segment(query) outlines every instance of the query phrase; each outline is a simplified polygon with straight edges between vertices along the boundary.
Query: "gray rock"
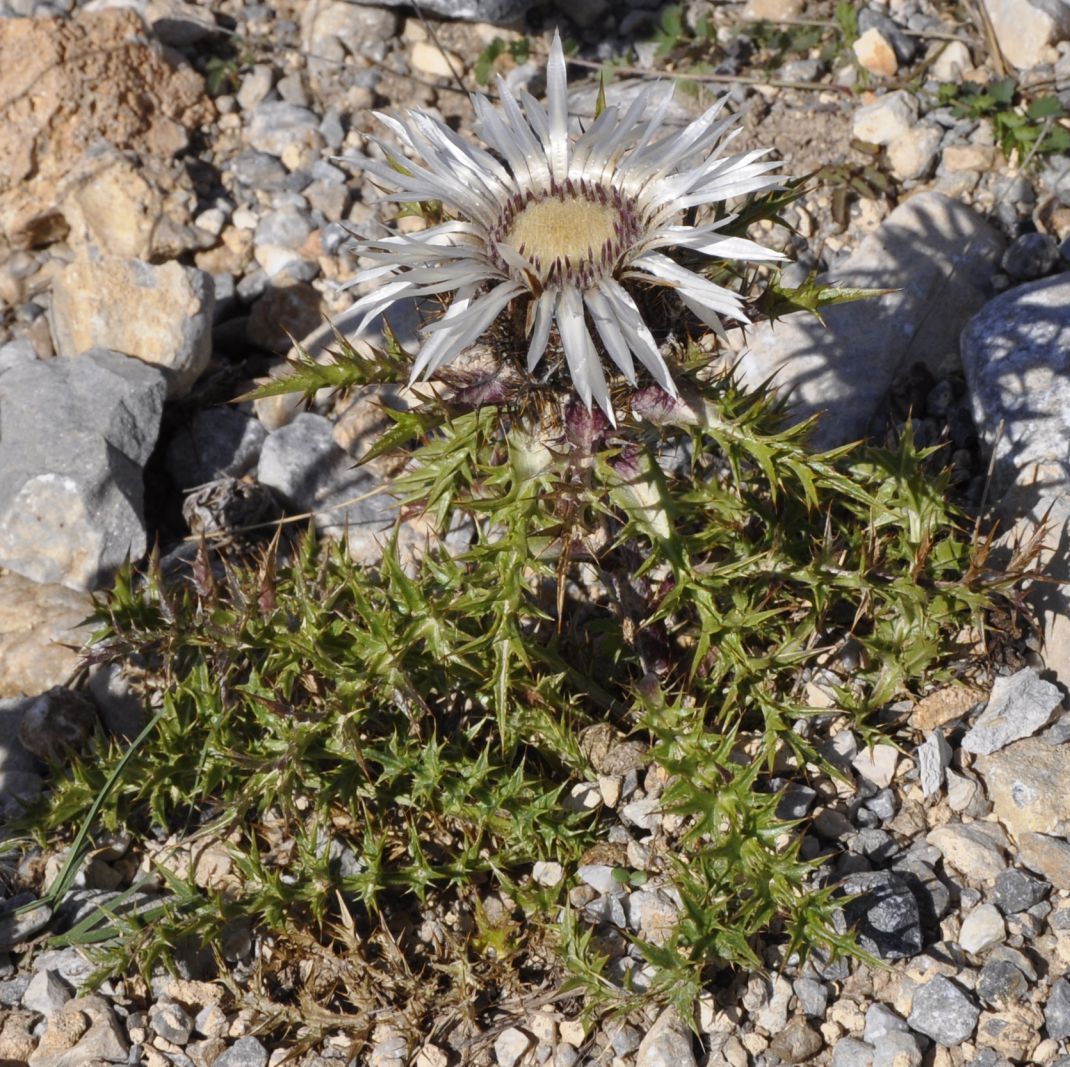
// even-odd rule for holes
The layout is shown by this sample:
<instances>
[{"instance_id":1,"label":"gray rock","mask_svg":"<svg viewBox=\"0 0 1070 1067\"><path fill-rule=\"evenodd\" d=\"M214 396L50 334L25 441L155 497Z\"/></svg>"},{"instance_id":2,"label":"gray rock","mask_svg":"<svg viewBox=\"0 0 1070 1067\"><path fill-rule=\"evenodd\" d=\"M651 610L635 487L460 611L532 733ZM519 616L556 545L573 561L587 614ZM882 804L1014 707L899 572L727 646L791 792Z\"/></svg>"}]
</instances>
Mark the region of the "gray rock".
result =
<instances>
[{"instance_id":1,"label":"gray rock","mask_svg":"<svg viewBox=\"0 0 1070 1067\"><path fill-rule=\"evenodd\" d=\"M681 1019L676 1010L670 1007L663 1011L643 1039L636 1054L635 1067L697 1067L693 1049L691 1032Z\"/></svg>"},{"instance_id":2,"label":"gray rock","mask_svg":"<svg viewBox=\"0 0 1070 1067\"><path fill-rule=\"evenodd\" d=\"M882 406L892 382L913 362L922 361L938 372L951 365L962 327L986 302L991 277L1004 247L1004 239L973 210L937 193L924 193L903 202L851 256L824 279L846 287L893 288L898 292L869 300L830 307L823 313L828 328L807 313L794 313L772 323L762 323L751 332L749 347L740 358L740 374L753 387L775 375L776 384L789 398L798 417L825 412L811 439L816 447L829 447L865 434L876 411Z\"/></svg>"},{"instance_id":3,"label":"gray rock","mask_svg":"<svg viewBox=\"0 0 1070 1067\"><path fill-rule=\"evenodd\" d=\"M824 1019L827 1009L829 993L827 986L822 982L812 978L803 977L794 980L793 987L800 1008L809 1018Z\"/></svg>"},{"instance_id":4,"label":"gray rock","mask_svg":"<svg viewBox=\"0 0 1070 1067\"><path fill-rule=\"evenodd\" d=\"M871 1005L866 1011L863 1037L866 1042L877 1047L879 1041L891 1032L907 1032L909 1028L905 1020L896 1012L884 1004L878 1002Z\"/></svg>"},{"instance_id":5,"label":"gray rock","mask_svg":"<svg viewBox=\"0 0 1070 1067\"><path fill-rule=\"evenodd\" d=\"M917 900L923 927L931 929L936 927L939 921L948 911L950 904L950 891L931 866L916 855L909 854L895 861L892 869L905 881Z\"/></svg>"},{"instance_id":6,"label":"gray rock","mask_svg":"<svg viewBox=\"0 0 1070 1067\"><path fill-rule=\"evenodd\" d=\"M916 754L919 776L922 792L925 797L931 797L940 791L944 781L945 772L951 761L952 750L939 728L929 732L924 743L918 747Z\"/></svg>"},{"instance_id":7,"label":"gray rock","mask_svg":"<svg viewBox=\"0 0 1070 1067\"><path fill-rule=\"evenodd\" d=\"M45 969L33 975L22 997L22 1005L25 1009L36 1012L49 1018L74 996L74 991L64 979L54 971Z\"/></svg>"},{"instance_id":8,"label":"gray rock","mask_svg":"<svg viewBox=\"0 0 1070 1067\"><path fill-rule=\"evenodd\" d=\"M314 136L318 138L319 118L309 109L281 101L264 101L257 106L245 131L246 138L250 146L257 151L279 158L288 145Z\"/></svg>"},{"instance_id":9,"label":"gray rock","mask_svg":"<svg viewBox=\"0 0 1070 1067\"><path fill-rule=\"evenodd\" d=\"M1070 429L1070 274L1062 274L1013 288L995 299L970 321L962 336L961 353L977 427L985 445L996 453L996 482L993 496L1011 521L1025 516L1037 523L1050 512L1051 533L1044 540L1055 547L1043 564L1049 581L1035 584L1030 600L1043 628L1045 661L1064 684L1070 679L1070 595L1060 583L1070 579L1070 560L1064 528L1070 516L1070 459L1065 448Z\"/></svg>"},{"instance_id":10,"label":"gray rock","mask_svg":"<svg viewBox=\"0 0 1070 1067\"><path fill-rule=\"evenodd\" d=\"M1057 1040L1061 1040L1070 1037L1070 982L1064 977L1060 977L1052 985L1047 1002L1044 1008L1045 1025L1048 1037Z\"/></svg>"},{"instance_id":11,"label":"gray rock","mask_svg":"<svg viewBox=\"0 0 1070 1067\"><path fill-rule=\"evenodd\" d=\"M256 1037L246 1036L240 1038L214 1060L213 1067L266 1067L268 1059L268 1051Z\"/></svg>"},{"instance_id":12,"label":"gray rock","mask_svg":"<svg viewBox=\"0 0 1070 1067\"><path fill-rule=\"evenodd\" d=\"M255 230L255 243L259 246L276 246L293 249L299 249L308 238L313 228L305 213L294 207L286 207L266 213L261 219Z\"/></svg>"},{"instance_id":13,"label":"gray rock","mask_svg":"<svg viewBox=\"0 0 1070 1067\"><path fill-rule=\"evenodd\" d=\"M32 979L32 975L23 971L0 982L0 1008L16 1008L20 1006L22 998ZM5 975L11 972L14 968L10 961L10 954L4 953L0 959L6 961Z\"/></svg>"},{"instance_id":14,"label":"gray rock","mask_svg":"<svg viewBox=\"0 0 1070 1067\"><path fill-rule=\"evenodd\" d=\"M861 1040L851 1037L843 1037L837 1041L833 1050L831 1061L831 1067L873 1067L874 1048Z\"/></svg>"},{"instance_id":15,"label":"gray rock","mask_svg":"<svg viewBox=\"0 0 1070 1067\"><path fill-rule=\"evenodd\" d=\"M181 1005L170 999L162 999L149 1008L148 1017L149 1025L157 1035L174 1044L182 1046L187 1044L193 1031L194 1024L193 1020Z\"/></svg>"},{"instance_id":16,"label":"gray rock","mask_svg":"<svg viewBox=\"0 0 1070 1067\"><path fill-rule=\"evenodd\" d=\"M974 1032L981 1011L969 993L949 978L939 975L914 990L912 1006L908 1021L910 1027L946 1047L953 1047L970 1038Z\"/></svg>"},{"instance_id":17,"label":"gray rock","mask_svg":"<svg viewBox=\"0 0 1070 1067\"><path fill-rule=\"evenodd\" d=\"M642 1036L636 1028L625 1023L619 1024L610 1024L607 1031L613 1051L619 1056L626 1056L636 1051L641 1043Z\"/></svg>"},{"instance_id":18,"label":"gray rock","mask_svg":"<svg viewBox=\"0 0 1070 1067\"><path fill-rule=\"evenodd\" d=\"M993 753L1013 742L1032 735L1049 723L1062 703L1062 694L1056 686L1040 678L1032 667L1027 667L1012 675L997 678L986 708L962 740L961 747L968 752L979 754Z\"/></svg>"},{"instance_id":19,"label":"gray rock","mask_svg":"<svg viewBox=\"0 0 1070 1067\"><path fill-rule=\"evenodd\" d=\"M890 870L851 874L841 884L845 894L861 894L844 906L844 914L849 926L855 928L859 943L864 949L884 959L906 958L918 954L922 948L922 934L917 901L902 877Z\"/></svg>"},{"instance_id":20,"label":"gray rock","mask_svg":"<svg viewBox=\"0 0 1070 1067\"><path fill-rule=\"evenodd\" d=\"M1017 914L1030 908L1046 899L1051 887L1046 881L1034 877L1022 871L1011 868L1001 873L996 880L993 892L993 899L1005 915Z\"/></svg>"},{"instance_id":21,"label":"gray rock","mask_svg":"<svg viewBox=\"0 0 1070 1067\"><path fill-rule=\"evenodd\" d=\"M873 1067L921 1067L927 1042L908 1031L894 1031L886 1034L874 1045Z\"/></svg>"},{"instance_id":22,"label":"gray rock","mask_svg":"<svg viewBox=\"0 0 1070 1067\"><path fill-rule=\"evenodd\" d=\"M9 700L0 700L0 825L8 819L17 819L27 805L40 795L45 782L39 773L41 765L19 740L18 730L30 701L24 698L16 698ZM12 946L4 943L4 920L2 906L0 906L0 950Z\"/></svg>"},{"instance_id":23,"label":"gray rock","mask_svg":"<svg viewBox=\"0 0 1070 1067\"><path fill-rule=\"evenodd\" d=\"M1059 259L1059 244L1052 235L1039 233L1026 233L1015 238L1007 248L1001 260L1002 269L1015 281L1030 281L1043 277L1054 268Z\"/></svg>"},{"instance_id":24,"label":"gray rock","mask_svg":"<svg viewBox=\"0 0 1070 1067\"><path fill-rule=\"evenodd\" d=\"M198 410L190 421L178 430L167 448L167 468L178 488L187 489L226 477L238 478L254 467L267 433L260 421L237 409L228 406Z\"/></svg>"},{"instance_id":25,"label":"gray rock","mask_svg":"<svg viewBox=\"0 0 1070 1067\"><path fill-rule=\"evenodd\" d=\"M252 189L264 190L268 192L283 188L287 181L288 173L285 168L275 156L264 152L248 149L238 154L229 161L228 165L235 178L239 183Z\"/></svg>"},{"instance_id":26,"label":"gray rock","mask_svg":"<svg viewBox=\"0 0 1070 1067\"><path fill-rule=\"evenodd\" d=\"M31 341L26 338L21 338L0 345L0 374L18 364L31 362L37 359L36 352Z\"/></svg>"},{"instance_id":27,"label":"gray rock","mask_svg":"<svg viewBox=\"0 0 1070 1067\"><path fill-rule=\"evenodd\" d=\"M396 505L386 493L376 493L377 480L363 468L355 468L352 458L335 442L330 421L313 413L302 413L293 422L270 434L263 447L258 467L258 481L276 491L289 507L299 512L314 511L317 530L336 536L347 531L351 548L357 538L369 540L382 537L392 526L396 517Z\"/></svg>"},{"instance_id":28,"label":"gray rock","mask_svg":"<svg viewBox=\"0 0 1070 1067\"><path fill-rule=\"evenodd\" d=\"M989 1005L1004 1007L1026 995L1028 988L1026 977L1019 968L1008 959L988 959L978 975L977 988L977 995Z\"/></svg>"},{"instance_id":29,"label":"gray rock","mask_svg":"<svg viewBox=\"0 0 1070 1067\"><path fill-rule=\"evenodd\" d=\"M60 761L81 750L96 725L97 715L95 706L82 695L66 687L57 686L25 702L18 730L19 739L26 750L44 761Z\"/></svg>"},{"instance_id":30,"label":"gray rock","mask_svg":"<svg viewBox=\"0 0 1070 1067\"><path fill-rule=\"evenodd\" d=\"M268 95L272 89L274 78L273 68L268 64L255 64L251 70L242 78L242 82L236 95L237 102L243 110L250 111L256 108Z\"/></svg>"},{"instance_id":31,"label":"gray rock","mask_svg":"<svg viewBox=\"0 0 1070 1067\"><path fill-rule=\"evenodd\" d=\"M0 951L5 951L27 942L50 923L52 916L52 910L43 904L25 911L19 910L33 903L34 897L29 893L22 893L0 903Z\"/></svg>"},{"instance_id":32,"label":"gray rock","mask_svg":"<svg viewBox=\"0 0 1070 1067\"><path fill-rule=\"evenodd\" d=\"M606 864L581 864L576 871L577 876L585 884L602 894L622 894L625 890L625 885L614 876L615 868Z\"/></svg>"},{"instance_id":33,"label":"gray rock","mask_svg":"<svg viewBox=\"0 0 1070 1067\"><path fill-rule=\"evenodd\" d=\"M106 731L117 738L124 738L132 741L144 727L147 721L145 698L135 682L121 664L103 664L90 674L88 688L98 709L100 719Z\"/></svg>"},{"instance_id":34,"label":"gray rock","mask_svg":"<svg viewBox=\"0 0 1070 1067\"><path fill-rule=\"evenodd\" d=\"M813 1058L821 1049L824 1043L821 1035L802 1018L797 1017L788 1021L786 1026L774 1034L768 1050L783 1063L790 1064L803 1063Z\"/></svg>"},{"instance_id":35,"label":"gray rock","mask_svg":"<svg viewBox=\"0 0 1070 1067\"><path fill-rule=\"evenodd\" d=\"M58 582L76 589L92 589L101 585L126 558L140 558L147 546L142 510L142 467L155 445L167 385L161 370L114 352L95 349L74 360L60 358L16 366L0 377L0 564L38 582Z\"/></svg>"},{"instance_id":36,"label":"gray rock","mask_svg":"<svg viewBox=\"0 0 1070 1067\"><path fill-rule=\"evenodd\" d=\"M797 783L793 783L785 790L778 803L776 811L777 818L787 820L802 819L808 814L817 797L816 791L810 787Z\"/></svg>"},{"instance_id":37,"label":"gray rock","mask_svg":"<svg viewBox=\"0 0 1070 1067\"><path fill-rule=\"evenodd\" d=\"M50 969L54 971L75 989L84 984L94 970L93 964L74 946L67 948L42 952L35 956L33 964L35 970Z\"/></svg>"},{"instance_id":38,"label":"gray rock","mask_svg":"<svg viewBox=\"0 0 1070 1067\"><path fill-rule=\"evenodd\" d=\"M638 890L630 893L624 902L629 927L646 940L661 945L667 940L676 924L679 914L678 906L665 891L656 888Z\"/></svg>"}]
</instances>

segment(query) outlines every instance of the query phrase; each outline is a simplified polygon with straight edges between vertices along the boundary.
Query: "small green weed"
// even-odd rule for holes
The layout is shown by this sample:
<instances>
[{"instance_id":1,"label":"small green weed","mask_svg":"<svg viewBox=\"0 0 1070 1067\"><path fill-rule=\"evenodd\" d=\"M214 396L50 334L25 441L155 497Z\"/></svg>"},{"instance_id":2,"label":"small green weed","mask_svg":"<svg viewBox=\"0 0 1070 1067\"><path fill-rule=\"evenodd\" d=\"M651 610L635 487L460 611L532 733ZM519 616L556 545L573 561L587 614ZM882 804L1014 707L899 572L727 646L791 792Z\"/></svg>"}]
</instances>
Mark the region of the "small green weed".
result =
<instances>
[{"instance_id":1,"label":"small green weed","mask_svg":"<svg viewBox=\"0 0 1070 1067\"><path fill-rule=\"evenodd\" d=\"M521 64L527 61L531 52L531 43L525 36L508 42L499 37L495 37L478 56L473 66L473 73L478 85L487 85L491 79L499 60L503 56L509 56L514 63Z\"/></svg>"},{"instance_id":2,"label":"small green weed","mask_svg":"<svg viewBox=\"0 0 1070 1067\"><path fill-rule=\"evenodd\" d=\"M1036 96L1026 102L1014 78L1006 78L983 85L969 82L941 84L937 90L940 105L950 106L957 117L975 119L989 118L992 123L996 141L1007 159L1034 160L1040 156L1070 150L1070 129L1067 125L1068 114L1056 96Z\"/></svg>"}]
</instances>

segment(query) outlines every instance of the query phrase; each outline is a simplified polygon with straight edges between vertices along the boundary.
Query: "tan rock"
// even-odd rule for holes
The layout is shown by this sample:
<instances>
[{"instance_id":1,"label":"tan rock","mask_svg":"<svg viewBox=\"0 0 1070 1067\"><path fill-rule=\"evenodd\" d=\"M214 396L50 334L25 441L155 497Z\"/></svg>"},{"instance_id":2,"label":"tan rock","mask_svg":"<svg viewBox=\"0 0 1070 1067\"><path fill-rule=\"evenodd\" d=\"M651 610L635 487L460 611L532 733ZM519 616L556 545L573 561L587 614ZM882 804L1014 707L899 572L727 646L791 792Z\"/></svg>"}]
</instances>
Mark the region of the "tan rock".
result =
<instances>
[{"instance_id":1,"label":"tan rock","mask_svg":"<svg viewBox=\"0 0 1070 1067\"><path fill-rule=\"evenodd\" d=\"M431 42L421 41L414 44L411 51L410 62L414 71L425 76L437 78L450 78L462 75L465 69L463 61L457 54L440 48Z\"/></svg>"},{"instance_id":2,"label":"tan rock","mask_svg":"<svg viewBox=\"0 0 1070 1067\"><path fill-rule=\"evenodd\" d=\"M0 573L0 699L36 694L66 682L77 668L79 661L78 651L93 630L85 621L93 610L91 598L87 594L56 584L39 584L13 572Z\"/></svg>"},{"instance_id":3,"label":"tan rock","mask_svg":"<svg viewBox=\"0 0 1070 1067\"><path fill-rule=\"evenodd\" d=\"M110 1062L125 1062L129 1044L110 1004L98 994L70 1000L48 1019L48 1025L37 1049L27 1060L29 1067L72 1067L101 1061Z\"/></svg>"},{"instance_id":4,"label":"tan rock","mask_svg":"<svg viewBox=\"0 0 1070 1067\"><path fill-rule=\"evenodd\" d=\"M982 1012L978 1022L976 1044L980 1047L992 1048L1005 1057L1015 1062L1030 1062L1030 1057L1040 1040L1040 1030L1044 1023L1043 1014L1035 1005L1024 1003L1010 1005L1004 1010L996 1012Z\"/></svg>"},{"instance_id":5,"label":"tan rock","mask_svg":"<svg viewBox=\"0 0 1070 1067\"><path fill-rule=\"evenodd\" d=\"M939 850L947 863L960 873L973 881L981 883L993 881L1007 866L1002 845L978 825L953 824L930 831L926 839Z\"/></svg>"},{"instance_id":6,"label":"tan rock","mask_svg":"<svg viewBox=\"0 0 1070 1067\"><path fill-rule=\"evenodd\" d=\"M988 793L1000 822L1016 837L1026 832L1065 835L1070 831L1070 795L1064 786L1070 778L1070 748L1065 745L1052 745L1041 739L1029 738L1011 744L997 752L977 757L976 766L983 778Z\"/></svg>"},{"instance_id":7,"label":"tan rock","mask_svg":"<svg viewBox=\"0 0 1070 1067\"><path fill-rule=\"evenodd\" d=\"M221 273L244 274L251 262L254 236L252 230L240 229L232 225L224 228L220 236L221 243L212 248L197 253L194 258L195 265L201 270L213 275Z\"/></svg>"},{"instance_id":8,"label":"tan rock","mask_svg":"<svg viewBox=\"0 0 1070 1067\"><path fill-rule=\"evenodd\" d=\"M747 0L743 10L743 16L745 20L778 22L784 20L797 18L802 14L804 7L804 0Z\"/></svg>"},{"instance_id":9,"label":"tan rock","mask_svg":"<svg viewBox=\"0 0 1070 1067\"><path fill-rule=\"evenodd\" d=\"M158 261L176 257L196 245L199 236L191 228L189 205L196 200L184 168L150 159L140 162L104 143L78 163L57 189L61 211L69 227L67 242L77 253L91 251L102 255Z\"/></svg>"},{"instance_id":10,"label":"tan rock","mask_svg":"<svg viewBox=\"0 0 1070 1067\"><path fill-rule=\"evenodd\" d=\"M0 230L14 247L24 248L47 243L64 235L68 225L55 199L57 188L96 142L104 140L118 149L167 160L188 145L187 128L207 122L214 112L200 76L188 66L173 66L162 50L145 43L143 21L129 9L109 9L68 18L0 19L0 147Z\"/></svg>"},{"instance_id":11,"label":"tan rock","mask_svg":"<svg viewBox=\"0 0 1070 1067\"><path fill-rule=\"evenodd\" d=\"M54 285L50 319L56 350L62 356L78 356L95 347L110 349L162 368L167 377L169 397L184 396L208 364L211 352L211 317L215 294L210 276L172 261L156 267L138 260L107 257L96 262L73 262L58 275Z\"/></svg>"},{"instance_id":12,"label":"tan rock","mask_svg":"<svg viewBox=\"0 0 1070 1067\"><path fill-rule=\"evenodd\" d=\"M951 145L944 149L941 159L941 166L944 171L953 173L970 170L985 171L992 169L995 165L998 154L997 150L994 146L964 144L960 145Z\"/></svg>"},{"instance_id":13,"label":"tan rock","mask_svg":"<svg viewBox=\"0 0 1070 1067\"><path fill-rule=\"evenodd\" d=\"M978 687L970 685L946 686L927 695L918 701L910 716L910 725L920 731L925 732L940 727L953 720L962 716L977 704L987 699L987 693Z\"/></svg>"},{"instance_id":14,"label":"tan rock","mask_svg":"<svg viewBox=\"0 0 1070 1067\"><path fill-rule=\"evenodd\" d=\"M852 47L859 64L871 73L884 77L894 76L898 70L898 62L894 49L891 44L877 28L873 27L861 34Z\"/></svg>"},{"instance_id":15,"label":"tan rock","mask_svg":"<svg viewBox=\"0 0 1070 1067\"><path fill-rule=\"evenodd\" d=\"M26 1061L34 1051L38 1041L32 1032L34 1023L38 1017L36 1013L8 1009L0 1019L0 1063L20 1064Z\"/></svg>"},{"instance_id":16,"label":"tan rock","mask_svg":"<svg viewBox=\"0 0 1070 1067\"><path fill-rule=\"evenodd\" d=\"M1022 864L1045 877L1057 889L1070 890L1070 844L1062 839L1032 832L1025 832L1018 836L1019 857Z\"/></svg>"}]
</instances>

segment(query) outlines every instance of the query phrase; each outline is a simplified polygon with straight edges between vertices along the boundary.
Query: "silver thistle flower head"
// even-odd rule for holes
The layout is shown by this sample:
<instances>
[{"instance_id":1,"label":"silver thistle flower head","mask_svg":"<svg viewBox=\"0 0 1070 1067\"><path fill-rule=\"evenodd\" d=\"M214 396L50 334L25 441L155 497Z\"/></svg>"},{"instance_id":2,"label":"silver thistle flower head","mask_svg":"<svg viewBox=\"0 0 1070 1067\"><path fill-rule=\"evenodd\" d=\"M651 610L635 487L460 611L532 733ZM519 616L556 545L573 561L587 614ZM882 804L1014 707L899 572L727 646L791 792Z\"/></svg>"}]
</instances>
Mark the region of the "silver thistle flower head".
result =
<instances>
[{"instance_id":1,"label":"silver thistle flower head","mask_svg":"<svg viewBox=\"0 0 1070 1067\"><path fill-rule=\"evenodd\" d=\"M413 158L377 139L387 162L366 158L353 161L376 179L392 201L440 201L450 220L419 232L360 242L356 249L372 263L349 283L381 282L352 309L364 313L360 327L398 301L413 297L453 294L446 312L428 326L412 370L412 380L431 374L476 342L512 301L527 302L528 369L533 372L546 352L554 324L576 392L589 409L593 401L614 421L609 389L591 324L605 354L630 383L636 384L636 359L668 394L677 395L673 378L628 287L635 284L669 286L698 318L720 334L722 315L746 322L739 295L684 267L662 250L673 246L720 259L765 261L783 258L753 241L718 234L733 216L697 225L682 224L683 211L778 186L767 149L726 156L735 116L722 116L726 97L683 128L666 131L665 116L673 93L652 85L638 94L626 111L608 105L579 136L568 133L565 61L559 34L555 33L548 60L546 106L522 91L519 100L499 77L500 109L480 94L473 97L479 136L490 151L467 142L438 119L417 109L401 119L375 114Z\"/></svg>"}]
</instances>

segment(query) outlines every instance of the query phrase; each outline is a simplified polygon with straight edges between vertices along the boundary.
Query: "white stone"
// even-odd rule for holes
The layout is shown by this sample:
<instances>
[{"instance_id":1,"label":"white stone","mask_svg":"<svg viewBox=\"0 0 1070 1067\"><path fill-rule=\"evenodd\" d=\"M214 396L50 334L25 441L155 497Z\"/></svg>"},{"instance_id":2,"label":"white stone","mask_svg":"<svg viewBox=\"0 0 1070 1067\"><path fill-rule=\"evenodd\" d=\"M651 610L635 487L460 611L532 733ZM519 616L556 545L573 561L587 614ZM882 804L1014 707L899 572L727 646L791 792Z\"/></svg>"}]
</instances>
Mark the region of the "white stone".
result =
<instances>
[{"instance_id":1,"label":"white stone","mask_svg":"<svg viewBox=\"0 0 1070 1067\"><path fill-rule=\"evenodd\" d=\"M951 762L952 750L941 730L935 729L929 732L925 741L916 751L919 777L923 795L927 798L936 794L943 784L945 771Z\"/></svg>"},{"instance_id":2,"label":"white stone","mask_svg":"<svg viewBox=\"0 0 1070 1067\"><path fill-rule=\"evenodd\" d=\"M601 794L596 782L580 782L573 786L563 801L563 806L566 810L576 812L592 810L600 806L602 802Z\"/></svg>"},{"instance_id":3,"label":"white stone","mask_svg":"<svg viewBox=\"0 0 1070 1067\"><path fill-rule=\"evenodd\" d=\"M951 41L946 44L929 68L929 74L939 82L959 82L964 72L973 68L972 58L968 47L963 41Z\"/></svg>"},{"instance_id":4,"label":"white stone","mask_svg":"<svg viewBox=\"0 0 1070 1067\"><path fill-rule=\"evenodd\" d=\"M901 181L914 180L927 176L934 165L943 134L938 127L923 123L896 136L887 147L888 162L894 176Z\"/></svg>"},{"instance_id":5,"label":"white stone","mask_svg":"<svg viewBox=\"0 0 1070 1067\"><path fill-rule=\"evenodd\" d=\"M643 1039L636 1054L635 1067L697 1067L692 1046L690 1031L680 1018L676 1010L670 1007L664 1010Z\"/></svg>"},{"instance_id":6,"label":"white stone","mask_svg":"<svg viewBox=\"0 0 1070 1067\"><path fill-rule=\"evenodd\" d=\"M1070 37L1070 5L1061 0L983 0L1001 52L1008 62L1020 70L1028 69L1045 60L1045 47Z\"/></svg>"},{"instance_id":7,"label":"white stone","mask_svg":"<svg viewBox=\"0 0 1070 1067\"><path fill-rule=\"evenodd\" d=\"M515 1027L508 1027L498 1036L494 1043L495 1056L499 1067L514 1067L531 1046L533 1042L530 1035Z\"/></svg>"},{"instance_id":8,"label":"white stone","mask_svg":"<svg viewBox=\"0 0 1070 1067\"><path fill-rule=\"evenodd\" d=\"M947 769L946 774L947 781L948 803L952 811L959 812L964 812L969 810L981 796L979 783L974 779Z\"/></svg>"},{"instance_id":9,"label":"white stone","mask_svg":"<svg viewBox=\"0 0 1070 1067\"><path fill-rule=\"evenodd\" d=\"M984 903L973 909L963 922L959 935L958 942L965 951L974 954L979 954L992 946L1001 942L1006 937L1006 929L1003 918L998 908L994 904Z\"/></svg>"},{"instance_id":10,"label":"white stone","mask_svg":"<svg viewBox=\"0 0 1070 1067\"><path fill-rule=\"evenodd\" d=\"M851 763L857 773L879 789L889 786L894 779L898 758L898 751L893 745L879 744L862 750Z\"/></svg>"},{"instance_id":11,"label":"white stone","mask_svg":"<svg viewBox=\"0 0 1070 1067\"><path fill-rule=\"evenodd\" d=\"M881 97L872 104L858 109L853 116L852 127L855 137L866 142L881 145L887 145L915 124L918 113L918 104L915 96L903 90L897 90Z\"/></svg>"},{"instance_id":12,"label":"white stone","mask_svg":"<svg viewBox=\"0 0 1070 1067\"><path fill-rule=\"evenodd\" d=\"M536 861L532 869L532 878L537 884L548 887L559 884L565 875L561 864L550 861Z\"/></svg>"},{"instance_id":13,"label":"white stone","mask_svg":"<svg viewBox=\"0 0 1070 1067\"><path fill-rule=\"evenodd\" d=\"M207 209L196 216L193 223L196 227L216 237L220 236L226 224L226 213L217 207Z\"/></svg>"}]
</instances>

